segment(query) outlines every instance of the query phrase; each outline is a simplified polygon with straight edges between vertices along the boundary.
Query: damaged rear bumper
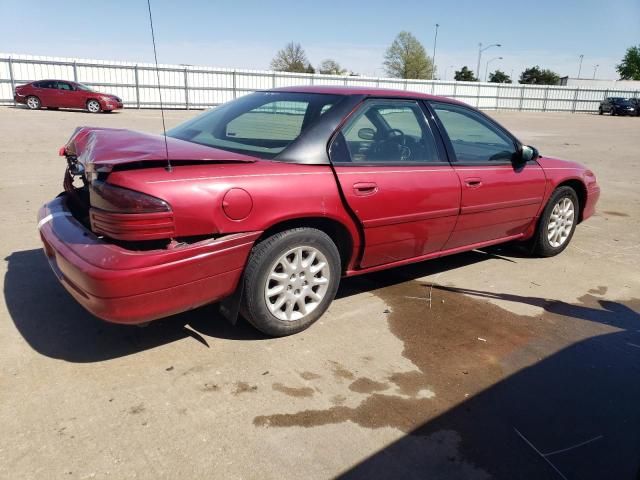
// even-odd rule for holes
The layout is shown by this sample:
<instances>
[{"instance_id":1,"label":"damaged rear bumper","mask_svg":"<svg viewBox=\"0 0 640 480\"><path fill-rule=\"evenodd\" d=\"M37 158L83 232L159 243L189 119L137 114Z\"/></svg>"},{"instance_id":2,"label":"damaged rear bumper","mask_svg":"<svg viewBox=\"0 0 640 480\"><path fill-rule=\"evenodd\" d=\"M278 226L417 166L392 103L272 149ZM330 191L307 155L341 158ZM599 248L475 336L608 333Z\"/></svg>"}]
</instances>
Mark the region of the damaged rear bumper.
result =
<instances>
[{"instance_id":1,"label":"damaged rear bumper","mask_svg":"<svg viewBox=\"0 0 640 480\"><path fill-rule=\"evenodd\" d=\"M232 234L175 248L144 251L133 251L108 242L97 237L74 218L66 205L64 195L41 207L38 217L38 226L48 261L59 280L69 293L89 311L98 317L111 322L132 324L145 322L178 313L225 298L234 292L253 244L262 232Z\"/></svg>"}]
</instances>

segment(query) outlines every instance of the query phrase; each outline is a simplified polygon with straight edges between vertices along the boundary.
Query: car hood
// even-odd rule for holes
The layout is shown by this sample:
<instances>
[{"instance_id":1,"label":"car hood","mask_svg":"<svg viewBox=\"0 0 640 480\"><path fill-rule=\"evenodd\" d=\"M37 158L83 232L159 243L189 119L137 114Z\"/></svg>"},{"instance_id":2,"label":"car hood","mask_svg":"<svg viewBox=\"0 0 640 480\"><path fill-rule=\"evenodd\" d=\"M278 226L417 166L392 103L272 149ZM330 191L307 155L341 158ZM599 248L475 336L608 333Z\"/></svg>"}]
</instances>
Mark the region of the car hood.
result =
<instances>
[{"instance_id":1,"label":"car hood","mask_svg":"<svg viewBox=\"0 0 640 480\"><path fill-rule=\"evenodd\" d=\"M201 145L170 137L166 137L166 146L164 136L133 131L126 129L121 129L86 127L81 127L76 130L60 153L67 156L74 156L85 166L91 164L96 171L109 171L118 165L141 162L154 162L167 160L167 150L170 161L175 163L184 162L256 162L256 158Z\"/></svg>"}]
</instances>

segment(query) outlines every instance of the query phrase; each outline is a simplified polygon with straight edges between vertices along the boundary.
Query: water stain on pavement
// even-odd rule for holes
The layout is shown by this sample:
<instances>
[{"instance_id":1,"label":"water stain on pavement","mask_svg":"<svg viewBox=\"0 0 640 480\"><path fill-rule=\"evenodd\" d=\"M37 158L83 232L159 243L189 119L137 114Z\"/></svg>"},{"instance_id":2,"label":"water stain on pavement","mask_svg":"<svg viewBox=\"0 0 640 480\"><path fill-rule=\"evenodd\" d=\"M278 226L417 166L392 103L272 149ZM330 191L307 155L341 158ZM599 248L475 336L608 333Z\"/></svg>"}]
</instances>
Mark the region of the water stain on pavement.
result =
<instances>
[{"instance_id":1,"label":"water stain on pavement","mask_svg":"<svg viewBox=\"0 0 640 480\"><path fill-rule=\"evenodd\" d=\"M393 427L408 432L502 380L518 370L540 361L541 352L560 350L568 339L555 338L549 331L564 320L576 317L574 310L580 311L582 306L533 297L524 297L443 287L433 287L431 307L426 300L426 285L418 281L410 281L374 291L389 307L391 313L386 316L391 332L403 342L403 355L416 366L416 370L392 373L386 380L397 387L398 394L380 392L390 386L381 381L356 377L350 370L336 362L330 362L336 381L353 380L349 389L370 394L353 408L336 402L328 409L312 409L291 413L279 413L254 417L254 425L264 427L311 427L350 421L367 428ZM488 298L529 303L545 310L540 316L525 316L516 314L487 301ZM598 299L588 294L578 300L582 304L597 304ZM593 292L602 295L607 291L603 286ZM594 307L583 309L598 312Z\"/></svg>"},{"instance_id":2,"label":"water stain on pavement","mask_svg":"<svg viewBox=\"0 0 640 480\"><path fill-rule=\"evenodd\" d=\"M390 388L388 384L381 382L376 381L366 377L360 377L350 384L348 388L352 391L359 393L372 393L378 391L382 391L386 390Z\"/></svg>"},{"instance_id":3,"label":"water stain on pavement","mask_svg":"<svg viewBox=\"0 0 640 480\"><path fill-rule=\"evenodd\" d=\"M281 393L283 393L289 396L298 398L305 397L311 397L314 393L314 389L310 387L290 387L286 386L281 383L275 383L272 385L272 389Z\"/></svg>"},{"instance_id":4,"label":"water stain on pavement","mask_svg":"<svg viewBox=\"0 0 640 480\"><path fill-rule=\"evenodd\" d=\"M621 212L613 211L603 211L604 214L612 216L625 217L629 217L629 215L625 213Z\"/></svg>"},{"instance_id":5,"label":"water stain on pavement","mask_svg":"<svg viewBox=\"0 0 640 480\"><path fill-rule=\"evenodd\" d=\"M233 389L232 394L237 396L238 395L245 393L255 393L258 389L257 385L251 385L246 382L237 382L236 381L234 391Z\"/></svg>"}]
</instances>

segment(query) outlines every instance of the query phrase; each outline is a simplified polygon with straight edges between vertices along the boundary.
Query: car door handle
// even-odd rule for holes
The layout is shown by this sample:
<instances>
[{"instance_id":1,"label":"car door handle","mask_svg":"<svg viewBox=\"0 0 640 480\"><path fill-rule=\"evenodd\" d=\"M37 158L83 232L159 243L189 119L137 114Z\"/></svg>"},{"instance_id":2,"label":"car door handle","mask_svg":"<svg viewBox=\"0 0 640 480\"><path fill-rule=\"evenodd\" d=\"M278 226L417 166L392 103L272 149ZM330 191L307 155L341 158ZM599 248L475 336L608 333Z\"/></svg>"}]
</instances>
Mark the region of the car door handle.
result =
<instances>
[{"instance_id":1,"label":"car door handle","mask_svg":"<svg viewBox=\"0 0 640 480\"><path fill-rule=\"evenodd\" d=\"M481 186L482 182L480 178L469 178L465 179L465 185L470 188L477 188Z\"/></svg>"},{"instance_id":2,"label":"car door handle","mask_svg":"<svg viewBox=\"0 0 640 480\"><path fill-rule=\"evenodd\" d=\"M372 182L359 182L354 184L353 183L353 188L355 195L361 196L365 196L374 194L378 191L378 187L376 183Z\"/></svg>"}]
</instances>

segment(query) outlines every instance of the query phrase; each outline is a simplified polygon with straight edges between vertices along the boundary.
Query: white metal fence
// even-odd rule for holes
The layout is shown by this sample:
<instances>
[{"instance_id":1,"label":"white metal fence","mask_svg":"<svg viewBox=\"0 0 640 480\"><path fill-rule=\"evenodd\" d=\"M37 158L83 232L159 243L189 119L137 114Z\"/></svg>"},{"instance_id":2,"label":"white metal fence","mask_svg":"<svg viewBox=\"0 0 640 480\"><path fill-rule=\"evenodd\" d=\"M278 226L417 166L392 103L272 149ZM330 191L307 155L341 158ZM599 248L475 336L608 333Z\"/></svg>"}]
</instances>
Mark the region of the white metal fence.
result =
<instances>
[{"instance_id":1,"label":"white metal fence","mask_svg":"<svg viewBox=\"0 0 640 480\"><path fill-rule=\"evenodd\" d=\"M297 85L346 85L402 89L454 98L483 109L546 111L592 112L597 110L599 102L607 96L640 97L638 90L625 90L469 82L412 80L353 76L338 76L315 74L297 74L269 71L230 69L185 65L159 65L160 87L155 73L155 65L95 60L0 54L0 104L12 104L14 86L40 79L57 79L77 81L102 91L115 94L122 98L126 107L141 108L159 108L159 90L166 108L197 109L212 107L256 90Z\"/></svg>"}]
</instances>

